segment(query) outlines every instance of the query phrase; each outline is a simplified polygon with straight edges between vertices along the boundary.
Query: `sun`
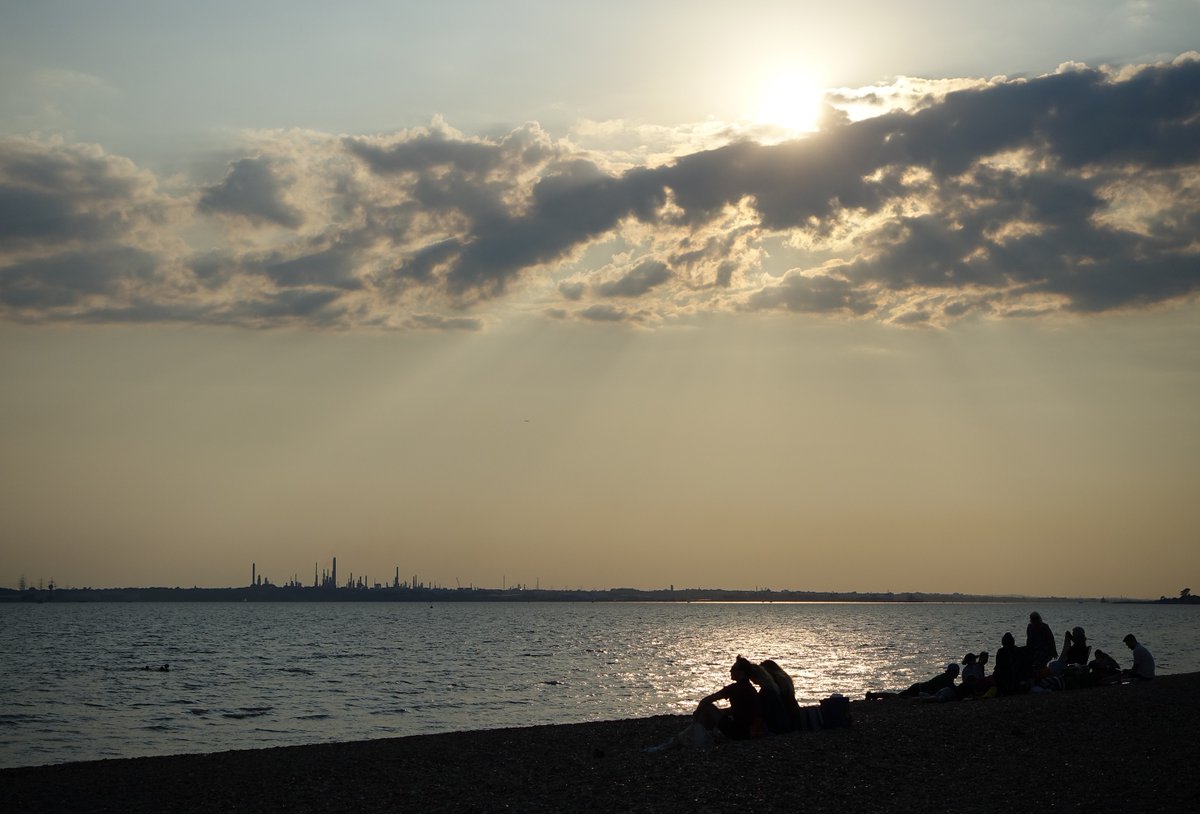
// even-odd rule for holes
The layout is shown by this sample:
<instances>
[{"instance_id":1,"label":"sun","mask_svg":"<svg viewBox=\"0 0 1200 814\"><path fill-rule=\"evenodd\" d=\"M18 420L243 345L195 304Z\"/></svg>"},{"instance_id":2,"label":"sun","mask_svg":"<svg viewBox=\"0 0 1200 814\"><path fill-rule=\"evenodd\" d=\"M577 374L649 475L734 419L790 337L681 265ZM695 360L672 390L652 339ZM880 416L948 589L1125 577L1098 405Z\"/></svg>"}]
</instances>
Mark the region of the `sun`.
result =
<instances>
[{"instance_id":1,"label":"sun","mask_svg":"<svg viewBox=\"0 0 1200 814\"><path fill-rule=\"evenodd\" d=\"M753 118L761 124L773 126L796 133L815 132L818 128L825 93L819 84L811 75L798 71L788 71L774 74L764 83L760 101Z\"/></svg>"}]
</instances>

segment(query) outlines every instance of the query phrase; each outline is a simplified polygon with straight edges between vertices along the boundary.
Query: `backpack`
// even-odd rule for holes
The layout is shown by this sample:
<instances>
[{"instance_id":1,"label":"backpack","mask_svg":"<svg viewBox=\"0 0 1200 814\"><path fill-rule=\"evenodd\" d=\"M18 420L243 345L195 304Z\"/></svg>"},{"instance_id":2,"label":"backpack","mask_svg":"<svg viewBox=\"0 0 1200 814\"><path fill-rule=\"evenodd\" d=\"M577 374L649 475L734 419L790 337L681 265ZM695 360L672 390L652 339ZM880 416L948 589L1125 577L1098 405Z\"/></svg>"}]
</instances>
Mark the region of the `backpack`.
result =
<instances>
[{"instance_id":1,"label":"backpack","mask_svg":"<svg viewBox=\"0 0 1200 814\"><path fill-rule=\"evenodd\" d=\"M846 697L836 693L833 695L820 701L820 710L823 728L842 728L851 726L850 700Z\"/></svg>"}]
</instances>

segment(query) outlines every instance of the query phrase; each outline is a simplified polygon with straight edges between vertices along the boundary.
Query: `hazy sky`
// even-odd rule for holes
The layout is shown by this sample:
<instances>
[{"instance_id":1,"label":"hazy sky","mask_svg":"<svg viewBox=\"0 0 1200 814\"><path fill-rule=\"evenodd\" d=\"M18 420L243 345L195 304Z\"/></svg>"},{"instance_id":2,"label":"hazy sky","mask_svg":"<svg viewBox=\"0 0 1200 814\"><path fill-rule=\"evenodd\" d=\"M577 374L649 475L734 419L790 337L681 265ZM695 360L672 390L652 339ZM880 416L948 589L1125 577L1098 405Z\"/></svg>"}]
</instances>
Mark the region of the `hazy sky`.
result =
<instances>
[{"instance_id":1,"label":"hazy sky","mask_svg":"<svg viewBox=\"0 0 1200 814\"><path fill-rule=\"evenodd\" d=\"M251 562L276 583L330 567L387 582L394 573L451 586L698 587L1172 596L1200 575L1200 53L1200 2L987 3L563 3L69 2L0 0L0 585L230 585L248 582Z\"/></svg>"}]
</instances>

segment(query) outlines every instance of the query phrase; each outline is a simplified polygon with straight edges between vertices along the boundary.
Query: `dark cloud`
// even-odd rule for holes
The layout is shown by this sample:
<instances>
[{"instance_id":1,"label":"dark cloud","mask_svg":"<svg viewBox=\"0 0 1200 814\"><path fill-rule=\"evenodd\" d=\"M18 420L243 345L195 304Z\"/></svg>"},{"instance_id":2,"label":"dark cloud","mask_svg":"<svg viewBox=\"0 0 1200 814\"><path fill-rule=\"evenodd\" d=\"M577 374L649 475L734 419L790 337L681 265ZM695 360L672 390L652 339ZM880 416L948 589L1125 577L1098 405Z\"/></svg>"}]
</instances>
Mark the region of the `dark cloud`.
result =
<instances>
[{"instance_id":1,"label":"dark cloud","mask_svg":"<svg viewBox=\"0 0 1200 814\"><path fill-rule=\"evenodd\" d=\"M468 317L449 317L433 314L415 314L406 321L410 327L425 329L449 331L477 331L482 329L484 323L479 319Z\"/></svg>"},{"instance_id":2,"label":"dark cloud","mask_svg":"<svg viewBox=\"0 0 1200 814\"><path fill-rule=\"evenodd\" d=\"M789 274L780 283L767 286L752 295L747 305L753 310L772 309L777 308L799 313L830 314L838 313L855 316L861 316L871 313L877 307L870 295L858 289L848 280L827 276L808 277L797 274Z\"/></svg>"},{"instance_id":3,"label":"dark cloud","mask_svg":"<svg viewBox=\"0 0 1200 814\"><path fill-rule=\"evenodd\" d=\"M737 262L730 258L736 254L738 241L745 238L747 229L736 229L718 236L709 236L699 247L690 235L678 242L677 251L668 258L672 267L688 269L711 269L714 276L711 285L723 288L730 287L733 275L739 267Z\"/></svg>"},{"instance_id":4,"label":"dark cloud","mask_svg":"<svg viewBox=\"0 0 1200 814\"><path fill-rule=\"evenodd\" d=\"M341 322L344 313L342 309L335 307L343 292L327 289L288 289L263 297L241 302L222 314L222 318L242 324L260 324L269 325L281 322L298 321L316 325L333 325Z\"/></svg>"},{"instance_id":5,"label":"dark cloud","mask_svg":"<svg viewBox=\"0 0 1200 814\"><path fill-rule=\"evenodd\" d=\"M606 297L640 297L655 287L671 279L672 275L666 264L655 260L646 260L619 279L600 284L596 287L599 294Z\"/></svg>"},{"instance_id":6,"label":"dark cloud","mask_svg":"<svg viewBox=\"0 0 1200 814\"><path fill-rule=\"evenodd\" d=\"M0 303L18 309L52 309L77 306L95 297L119 297L125 287L136 287L153 281L157 265L156 257L140 250L124 246L91 252L72 252L27 261L0 268Z\"/></svg>"},{"instance_id":7,"label":"dark cloud","mask_svg":"<svg viewBox=\"0 0 1200 814\"><path fill-rule=\"evenodd\" d=\"M246 158L233 163L223 181L219 184L206 188L197 205L200 212L240 216L254 223L271 223L288 228L295 229L304 222L300 212L283 200L283 186L272 171L270 161L262 158Z\"/></svg>"},{"instance_id":8,"label":"dark cloud","mask_svg":"<svg viewBox=\"0 0 1200 814\"><path fill-rule=\"evenodd\" d=\"M69 243L94 243L118 238L143 219L162 219L161 203L154 198L153 183L128 161L105 155L94 148L18 139L0 140L0 252L44 249L57 252Z\"/></svg>"},{"instance_id":9,"label":"dark cloud","mask_svg":"<svg viewBox=\"0 0 1200 814\"><path fill-rule=\"evenodd\" d=\"M383 175L409 172L420 174L433 169L450 169L477 176L496 170L504 163L506 151L504 145L475 140L466 140L436 129L414 137L383 145L367 139L348 138L343 141L348 150L366 163L374 171Z\"/></svg>"},{"instance_id":10,"label":"dark cloud","mask_svg":"<svg viewBox=\"0 0 1200 814\"><path fill-rule=\"evenodd\" d=\"M38 243L50 240L74 240L85 241L103 238L120 228L119 218L113 213L96 213L76 208L68 197L39 190L0 185L0 240L9 245Z\"/></svg>"},{"instance_id":11,"label":"dark cloud","mask_svg":"<svg viewBox=\"0 0 1200 814\"><path fill-rule=\"evenodd\" d=\"M623 218L634 216L643 221L652 221L655 209L665 203L665 191L648 170L636 170L619 177L609 176L590 161L576 160L555 167L533 186L530 206L526 212L516 217L506 216L478 223L472 238L446 277L453 293L475 291L490 297L504 292L510 280L527 268L559 260L575 249L615 229Z\"/></svg>"},{"instance_id":12,"label":"dark cloud","mask_svg":"<svg viewBox=\"0 0 1200 814\"><path fill-rule=\"evenodd\" d=\"M586 286L582 283L578 282L564 282L559 284L558 289L564 298L573 301L577 301L581 299L586 290Z\"/></svg>"},{"instance_id":13,"label":"dark cloud","mask_svg":"<svg viewBox=\"0 0 1200 814\"><path fill-rule=\"evenodd\" d=\"M386 282L402 287L412 284L428 284L435 279L436 274L440 269L443 273L449 265L462 251L462 244L456 239L448 239L422 247L415 252L397 268L385 272L382 276Z\"/></svg>"},{"instance_id":14,"label":"dark cloud","mask_svg":"<svg viewBox=\"0 0 1200 814\"><path fill-rule=\"evenodd\" d=\"M377 174L393 180L423 212L452 213L476 223L494 222L509 217L507 199L519 184L522 175L553 160L558 153L547 135L535 125L527 125L496 141L466 138L441 125L388 141L348 137L342 141L344 148Z\"/></svg>"},{"instance_id":15,"label":"dark cloud","mask_svg":"<svg viewBox=\"0 0 1200 814\"><path fill-rule=\"evenodd\" d=\"M355 253L352 247L336 245L312 253L286 259L271 258L250 268L258 269L281 288L304 286L322 286L350 290L362 288L363 284L355 275L356 268Z\"/></svg>"},{"instance_id":16,"label":"dark cloud","mask_svg":"<svg viewBox=\"0 0 1200 814\"><path fill-rule=\"evenodd\" d=\"M578 312L578 315L585 320L599 322L619 322L628 321L633 317L628 311L606 304L598 304L589 307Z\"/></svg>"}]
</instances>

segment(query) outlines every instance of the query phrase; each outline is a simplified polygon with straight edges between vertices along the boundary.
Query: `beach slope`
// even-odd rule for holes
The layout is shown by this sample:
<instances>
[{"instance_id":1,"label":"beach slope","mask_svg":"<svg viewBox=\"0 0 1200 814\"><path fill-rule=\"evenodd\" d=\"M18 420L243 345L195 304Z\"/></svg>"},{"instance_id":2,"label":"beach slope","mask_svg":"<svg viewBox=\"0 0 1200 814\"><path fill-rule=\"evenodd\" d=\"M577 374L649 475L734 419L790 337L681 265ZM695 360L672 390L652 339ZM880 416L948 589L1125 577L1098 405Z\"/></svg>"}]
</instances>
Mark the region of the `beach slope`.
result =
<instances>
[{"instance_id":1,"label":"beach slope","mask_svg":"<svg viewBox=\"0 0 1200 814\"><path fill-rule=\"evenodd\" d=\"M421 736L361 742L67 764L0 771L0 811L140 812L471 811L712 811L796 809L810 812L980 810L1191 811L1200 788L1200 674L1162 676L1153 682L1049 694L942 704L897 700L854 703L852 728L790 735L711 748L647 753L644 748L668 739L688 722L678 716Z\"/></svg>"}]
</instances>

